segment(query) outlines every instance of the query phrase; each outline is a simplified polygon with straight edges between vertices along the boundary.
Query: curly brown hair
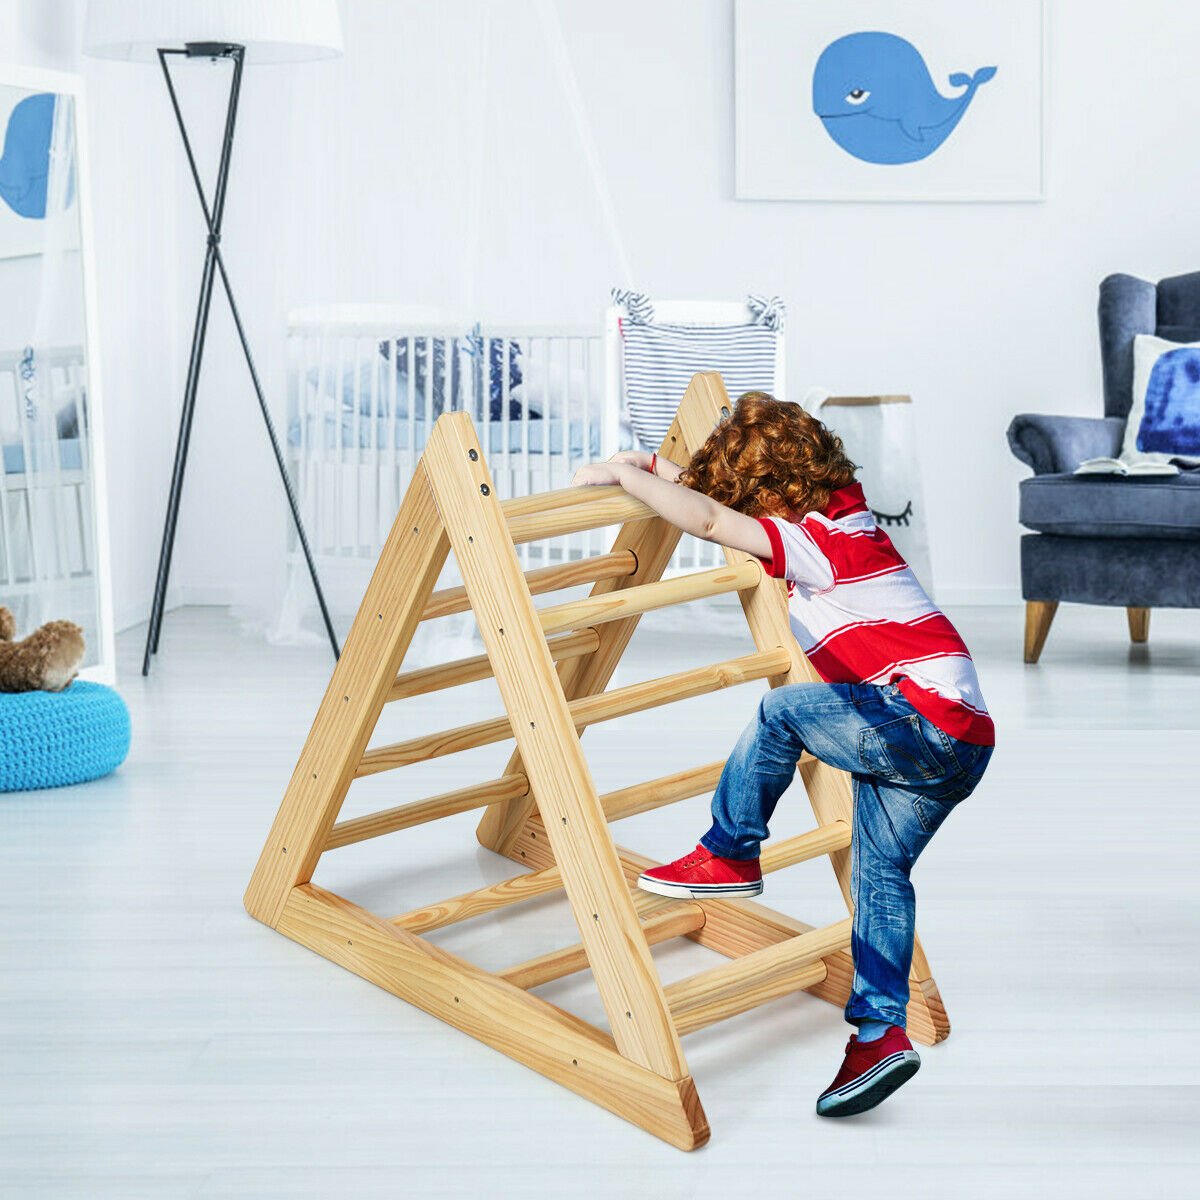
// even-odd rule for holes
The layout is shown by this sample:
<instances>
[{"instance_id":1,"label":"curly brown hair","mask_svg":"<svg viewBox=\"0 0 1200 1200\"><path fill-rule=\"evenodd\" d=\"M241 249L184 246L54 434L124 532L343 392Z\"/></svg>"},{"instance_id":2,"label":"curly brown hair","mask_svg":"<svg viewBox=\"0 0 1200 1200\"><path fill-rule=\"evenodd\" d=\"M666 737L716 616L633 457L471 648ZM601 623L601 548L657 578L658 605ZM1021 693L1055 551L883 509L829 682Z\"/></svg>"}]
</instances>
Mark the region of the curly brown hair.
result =
<instances>
[{"instance_id":1,"label":"curly brown hair","mask_svg":"<svg viewBox=\"0 0 1200 1200\"><path fill-rule=\"evenodd\" d=\"M721 420L678 478L678 482L746 515L794 517L825 508L832 492L853 482L856 468L847 456L840 438L796 403L780 401L763 391L749 391L738 399L731 414Z\"/></svg>"}]
</instances>

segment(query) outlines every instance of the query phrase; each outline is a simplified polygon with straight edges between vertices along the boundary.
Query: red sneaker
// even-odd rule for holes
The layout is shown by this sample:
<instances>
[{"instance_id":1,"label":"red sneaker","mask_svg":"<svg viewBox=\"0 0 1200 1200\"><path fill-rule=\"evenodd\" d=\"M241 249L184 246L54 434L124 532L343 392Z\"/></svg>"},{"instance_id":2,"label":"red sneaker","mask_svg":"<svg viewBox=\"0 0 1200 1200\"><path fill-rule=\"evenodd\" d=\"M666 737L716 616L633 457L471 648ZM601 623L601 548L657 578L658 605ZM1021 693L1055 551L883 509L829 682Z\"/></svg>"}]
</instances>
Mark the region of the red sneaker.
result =
<instances>
[{"instance_id":1,"label":"red sneaker","mask_svg":"<svg viewBox=\"0 0 1200 1200\"><path fill-rule=\"evenodd\" d=\"M892 1025L881 1038L861 1044L855 1034L850 1037L842 1066L832 1084L817 1100L816 1111L818 1115L830 1117L852 1116L866 1111L879 1104L916 1073L920 1065L920 1058L902 1028Z\"/></svg>"},{"instance_id":2,"label":"red sneaker","mask_svg":"<svg viewBox=\"0 0 1200 1200\"><path fill-rule=\"evenodd\" d=\"M638 885L642 889L662 896L699 899L741 898L759 895L763 890L762 877L758 859L738 860L716 856L699 844L694 851L671 863L648 870L639 876Z\"/></svg>"}]
</instances>

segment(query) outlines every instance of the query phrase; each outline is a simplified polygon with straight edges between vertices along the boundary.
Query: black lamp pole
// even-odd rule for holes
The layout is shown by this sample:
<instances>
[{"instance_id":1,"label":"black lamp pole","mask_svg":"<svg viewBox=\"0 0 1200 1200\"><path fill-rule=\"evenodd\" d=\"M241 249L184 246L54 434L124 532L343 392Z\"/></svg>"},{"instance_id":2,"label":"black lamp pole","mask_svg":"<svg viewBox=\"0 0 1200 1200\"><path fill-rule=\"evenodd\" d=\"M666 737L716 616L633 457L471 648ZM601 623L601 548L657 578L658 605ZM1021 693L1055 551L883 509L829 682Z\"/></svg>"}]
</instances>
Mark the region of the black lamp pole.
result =
<instances>
[{"instance_id":1,"label":"black lamp pole","mask_svg":"<svg viewBox=\"0 0 1200 1200\"><path fill-rule=\"evenodd\" d=\"M230 161L245 53L245 46L225 43L189 43L182 49L161 49L157 51L208 232L206 250L155 589L141 674L148 675L152 657L158 650L175 534L215 275L219 272L300 542L312 580L326 631L336 659L340 652L299 510L298 505L231 287L220 246ZM233 66L218 173L211 209L204 191L168 64L168 57L227 59Z\"/></svg>"}]
</instances>

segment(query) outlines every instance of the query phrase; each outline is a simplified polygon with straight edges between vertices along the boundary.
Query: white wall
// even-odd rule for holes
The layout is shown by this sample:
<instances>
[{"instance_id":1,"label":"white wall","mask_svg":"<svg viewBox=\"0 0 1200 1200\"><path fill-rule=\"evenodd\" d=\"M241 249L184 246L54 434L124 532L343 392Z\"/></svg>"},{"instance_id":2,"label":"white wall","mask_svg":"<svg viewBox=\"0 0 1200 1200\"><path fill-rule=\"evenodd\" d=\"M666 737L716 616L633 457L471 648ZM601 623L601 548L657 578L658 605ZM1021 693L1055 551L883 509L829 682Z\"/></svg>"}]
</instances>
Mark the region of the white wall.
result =
<instances>
[{"instance_id":1,"label":"white wall","mask_svg":"<svg viewBox=\"0 0 1200 1200\"><path fill-rule=\"evenodd\" d=\"M910 391L918 403L938 594L947 601L1017 598L1016 482L1023 471L1010 457L1002 435L1012 413L1024 409L1098 414L1100 402L1094 309L1098 279L1116 269L1156 277L1200 266L1200 233L1192 208L1200 179L1192 47L1200 42L1200 8L1157 0L1051 0L1047 123L1048 200L1038 205L827 205L741 202L733 200L732 0L557 0L568 47L637 286L658 295L738 297L748 289L779 292L788 299L792 394L815 382L843 392ZM282 329L288 307L339 300L424 302L489 317L595 320L621 267L530 0L457 0L433 6L358 0L342 6L347 55L331 62L247 71L224 246L278 419L283 418ZM113 490L118 610L130 616L147 606L203 235L156 73L144 68L89 62ZM229 321L217 304L175 567L183 598L262 603L278 582L285 512ZM185 98L215 136L223 81L203 65L185 79ZM485 87L480 32L491 13ZM73 5L22 4L20 10L72 12Z\"/></svg>"}]
</instances>

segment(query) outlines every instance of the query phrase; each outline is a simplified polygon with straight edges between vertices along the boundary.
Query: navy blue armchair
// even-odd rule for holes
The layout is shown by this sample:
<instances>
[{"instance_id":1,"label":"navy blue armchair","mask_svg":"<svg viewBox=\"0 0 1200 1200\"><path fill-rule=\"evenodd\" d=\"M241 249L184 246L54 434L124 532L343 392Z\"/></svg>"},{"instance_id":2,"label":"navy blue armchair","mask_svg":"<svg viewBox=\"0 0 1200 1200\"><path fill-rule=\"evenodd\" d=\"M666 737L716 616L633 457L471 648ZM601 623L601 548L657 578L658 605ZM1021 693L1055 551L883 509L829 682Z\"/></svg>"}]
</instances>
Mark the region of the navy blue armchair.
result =
<instances>
[{"instance_id":1,"label":"navy blue armchair","mask_svg":"<svg viewBox=\"0 0 1200 1200\"><path fill-rule=\"evenodd\" d=\"M1119 455L1132 399L1134 336L1142 332L1179 342L1200 341L1200 271L1151 283L1120 273L1101 282L1098 310L1103 373L1104 417L1089 418L1030 414L1017 415L1007 429L1013 454L1035 472L1020 484L1019 520L1029 532L1021 537L1022 594L1026 602L1025 662L1037 662L1060 601L1126 607L1131 640L1147 641L1152 607L1200 607L1200 470L1171 477L1076 476L1071 473L1086 458Z\"/></svg>"}]
</instances>

